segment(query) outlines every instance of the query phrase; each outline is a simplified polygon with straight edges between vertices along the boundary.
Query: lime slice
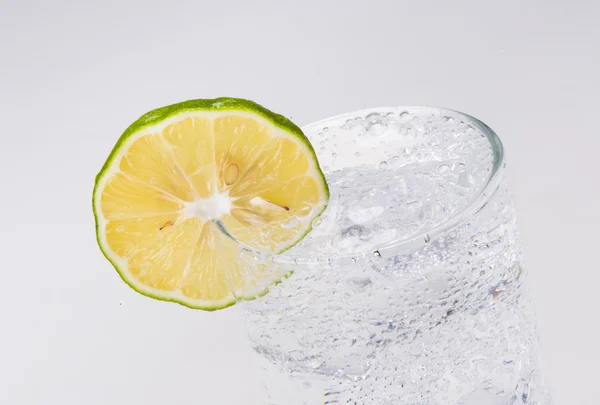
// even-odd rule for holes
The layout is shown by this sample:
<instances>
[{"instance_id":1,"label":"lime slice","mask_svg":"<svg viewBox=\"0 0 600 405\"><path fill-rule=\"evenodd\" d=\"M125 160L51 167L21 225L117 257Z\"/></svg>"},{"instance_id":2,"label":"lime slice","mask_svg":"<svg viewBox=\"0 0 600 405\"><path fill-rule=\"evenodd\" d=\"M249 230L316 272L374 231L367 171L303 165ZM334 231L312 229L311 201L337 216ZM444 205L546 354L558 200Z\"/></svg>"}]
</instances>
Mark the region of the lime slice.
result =
<instances>
[{"instance_id":1,"label":"lime slice","mask_svg":"<svg viewBox=\"0 0 600 405\"><path fill-rule=\"evenodd\" d=\"M275 114L251 101L229 98L211 100L193 100L157 109L142 116L124 132L96 178L93 200L97 237L101 250L127 284L140 293L157 299L176 302L194 308L212 310L230 306L240 299L250 299L264 293L266 287L278 282L285 274L278 268L247 264L246 248L278 254L293 246L310 231L312 222L325 209L329 195L328 188L311 145L300 129L283 116Z\"/></svg>"}]
</instances>

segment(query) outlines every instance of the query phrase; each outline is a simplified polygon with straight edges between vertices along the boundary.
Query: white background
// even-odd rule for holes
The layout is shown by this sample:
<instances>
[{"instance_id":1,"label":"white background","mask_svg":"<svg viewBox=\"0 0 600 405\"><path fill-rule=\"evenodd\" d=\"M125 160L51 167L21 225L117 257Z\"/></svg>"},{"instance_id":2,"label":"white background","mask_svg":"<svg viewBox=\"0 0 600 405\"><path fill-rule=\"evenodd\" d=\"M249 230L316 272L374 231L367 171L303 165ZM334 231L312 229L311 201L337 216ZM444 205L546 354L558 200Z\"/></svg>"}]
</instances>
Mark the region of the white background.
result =
<instances>
[{"instance_id":1,"label":"white background","mask_svg":"<svg viewBox=\"0 0 600 405\"><path fill-rule=\"evenodd\" d=\"M122 130L141 114L156 107L188 99L229 95L253 99L303 125L337 113L382 105L434 105L460 110L484 120L500 134L508 152L509 171L520 214L520 224L545 347L546 371L557 405L596 405L600 404L598 322L600 198L600 100L600 7L598 1L295 1L97 1L0 1L0 178L1 190L0 404L261 405L262 392L237 308L208 314L144 298L127 287L100 253L95 241L91 201L94 178Z\"/></svg>"}]
</instances>

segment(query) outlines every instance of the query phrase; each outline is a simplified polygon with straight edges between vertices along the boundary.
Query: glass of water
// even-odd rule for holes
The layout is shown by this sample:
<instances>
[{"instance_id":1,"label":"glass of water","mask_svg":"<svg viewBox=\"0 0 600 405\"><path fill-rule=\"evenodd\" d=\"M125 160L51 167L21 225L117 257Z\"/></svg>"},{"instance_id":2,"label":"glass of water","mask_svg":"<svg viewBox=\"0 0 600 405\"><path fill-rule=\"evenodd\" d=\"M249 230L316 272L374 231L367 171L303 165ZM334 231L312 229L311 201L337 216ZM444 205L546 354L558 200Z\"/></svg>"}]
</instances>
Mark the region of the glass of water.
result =
<instances>
[{"instance_id":1,"label":"glass of water","mask_svg":"<svg viewBox=\"0 0 600 405\"><path fill-rule=\"evenodd\" d=\"M331 190L330 204L307 237L283 255L266 258L272 266L284 266L291 275L264 296L244 304L250 339L263 367L269 405L318 405L322 404L383 405L550 405L550 398L541 378L535 317L526 286L526 276L515 219L515 209L506 182L503 147L497 135L484 123L465 114L439 108L393 107L360 111L323 120L303 128L317 153Z\"/></svg>"}]
</instances>

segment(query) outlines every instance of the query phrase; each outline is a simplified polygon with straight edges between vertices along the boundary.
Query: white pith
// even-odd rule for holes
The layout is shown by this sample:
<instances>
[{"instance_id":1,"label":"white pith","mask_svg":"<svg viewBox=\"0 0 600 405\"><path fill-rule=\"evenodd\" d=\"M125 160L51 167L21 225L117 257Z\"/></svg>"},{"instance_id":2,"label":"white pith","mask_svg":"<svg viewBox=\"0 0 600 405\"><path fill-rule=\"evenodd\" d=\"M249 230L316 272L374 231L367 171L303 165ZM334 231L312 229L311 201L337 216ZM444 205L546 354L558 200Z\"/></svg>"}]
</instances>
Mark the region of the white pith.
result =
<instances>
[{"instance_id":1,"label":"white pith","mask_svg":"<svg viewBox=\"0 0 600 405\"><path fill-rule=\"evenodd\" d=\"M181 213L185 219L190 218L198 218L204 222L219 219L223 216L229 214L233 206L234 199L230 198L228 191L221 193L215 192L208 198L200 198L190 203L186 203L185 207L181 211Z\"/></svg>"}]
</instances>

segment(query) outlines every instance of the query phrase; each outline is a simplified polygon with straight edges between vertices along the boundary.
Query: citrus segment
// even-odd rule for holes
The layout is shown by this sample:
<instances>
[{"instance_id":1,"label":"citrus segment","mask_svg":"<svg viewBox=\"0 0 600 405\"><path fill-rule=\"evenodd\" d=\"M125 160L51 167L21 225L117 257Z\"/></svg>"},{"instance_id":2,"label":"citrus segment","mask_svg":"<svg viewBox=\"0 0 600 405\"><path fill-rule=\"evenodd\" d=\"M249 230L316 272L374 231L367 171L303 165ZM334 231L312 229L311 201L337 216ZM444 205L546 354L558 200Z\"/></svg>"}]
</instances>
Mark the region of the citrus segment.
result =
<instances>
[{"instance_id":1,"label":"citrus segment","mask_svg":"<svg viewBox=\"0 0 600 405\"><path fill-rule=\"evenodd\" d=\"M141 183L145 183L157 188L166 193L184 201L193 201L196 197L179 164L175 159L170 149L166 147L166 143L161 134L149 134L135 140L129 147L125 154L121 157L119 166L120 171Z\"/></svg>"},{"instance_id":2,"label":"citrus segment","mask_svg":"<svg viewBox=\"0 0 600 405\"><path fill-rule=\"evenodd\" d=\"M197 198L208 198L215 190L215 184L213 180L215 172L214 159L214 148L213 143L214 139L212 131L213 123L211 119L199 117L189 117L166 127L163 133L164 137L172 151L174 157L181 169L186 175L191 187L194 191Z\"/></svg>"}]
</instances>

